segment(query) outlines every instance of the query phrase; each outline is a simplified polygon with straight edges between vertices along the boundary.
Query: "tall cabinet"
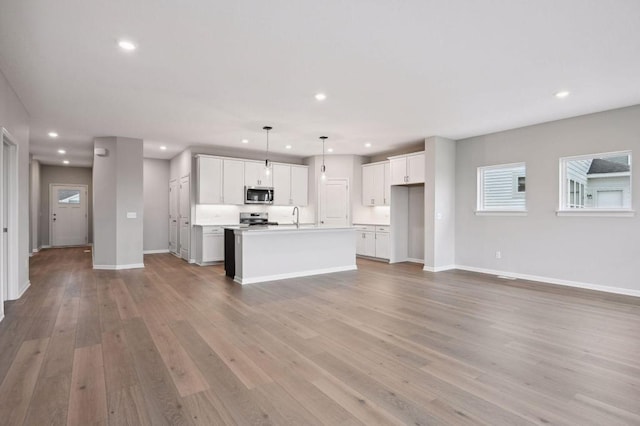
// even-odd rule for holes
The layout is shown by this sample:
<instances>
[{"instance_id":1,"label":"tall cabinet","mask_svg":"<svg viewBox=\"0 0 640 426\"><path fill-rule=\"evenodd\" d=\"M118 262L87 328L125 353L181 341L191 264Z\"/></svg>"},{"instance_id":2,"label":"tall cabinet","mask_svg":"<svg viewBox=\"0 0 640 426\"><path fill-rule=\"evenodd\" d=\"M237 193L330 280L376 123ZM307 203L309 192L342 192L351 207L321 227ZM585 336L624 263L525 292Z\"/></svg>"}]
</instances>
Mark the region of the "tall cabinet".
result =
<instances>
[{"instance_id":1,"label":"tall cabinet","mask_svg":"<svg viewBox=\"0 0 640 426\"><path fill-rule=\"evenodd\" d=\"M390 201L390 165L388 161L383 162L366 164L362 166L362 204L366 206L372 206L389 205Z\"/></svg>"}]
</instances>

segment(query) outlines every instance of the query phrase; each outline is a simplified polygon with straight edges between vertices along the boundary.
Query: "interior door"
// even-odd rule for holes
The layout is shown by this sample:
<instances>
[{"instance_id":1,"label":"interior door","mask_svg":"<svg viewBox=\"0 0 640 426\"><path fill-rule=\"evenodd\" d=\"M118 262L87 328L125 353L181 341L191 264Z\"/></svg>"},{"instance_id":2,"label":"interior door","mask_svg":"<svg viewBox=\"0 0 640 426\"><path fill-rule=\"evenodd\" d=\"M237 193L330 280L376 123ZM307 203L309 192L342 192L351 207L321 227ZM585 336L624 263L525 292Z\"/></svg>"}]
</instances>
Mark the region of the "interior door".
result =
<instances>
[{"instance_id":1,"label":"interior door","mask_svg":"<svg viewBox=\"0 0 640 426\"><path fill-rule=\"evenodd\" d=\"M0 304L0 314L4 316L4 306L3 302L7 300L9 276L8 271L9 262L8 255L8 215L9 211L8 206L8 200L9 188L8 184L9 178L9 157L8 146L2 141L2 149L0 152L0 164L2 164L2 172L0 176L0 202L1 208L0 212L2 231L0 234L1 241L0 268L1 277Z\"/></svg>"},{"instance_id":2,"label":"interior door","mask_svg":"<svg viewBox=\"0 0 640 426\"><path fill-rule=\"evenodd\" d=\"M190 237L190 178L188 175L180 178L179 193L179 230L180 247L179 256L188 261L189 259Z\"/></svg>"},{"instance_id":3,"label":"interior door","mask_svg":"<svg viewBox=\"0 0 640 426\"><path fill-rule=\"evenodd\" d=\"M55 247L81 245L88 243L87 193L87 185L58 185L52 184L50 188L50 223L51 245Z\"/></svg>"},{"instance_id":4,"label":"interior door","mask_svg":"<svg viewBox=\"0 0 640 426\"><path fill-rule=\"evenodd\" d=\"M327 179L324 183L320 182L320 224L331 226L346 226L350 224L349 203L349 188L347 179Z\"/></svg>"},{"instance_id":5,"label":"interior door","mask_svg":"<svg viewBox=\"0 0 640 426\"><path fill-rule=\"evenodd\" d=\"M178 244L178 222L179 218L178 211L179 213L178 198L178 183L177 179L170 180L169 189L170 193L169 220L169 228L170 232L169 237L170 238L169 247L170 252L179 255Z\"/></svg>"}]
</instances>

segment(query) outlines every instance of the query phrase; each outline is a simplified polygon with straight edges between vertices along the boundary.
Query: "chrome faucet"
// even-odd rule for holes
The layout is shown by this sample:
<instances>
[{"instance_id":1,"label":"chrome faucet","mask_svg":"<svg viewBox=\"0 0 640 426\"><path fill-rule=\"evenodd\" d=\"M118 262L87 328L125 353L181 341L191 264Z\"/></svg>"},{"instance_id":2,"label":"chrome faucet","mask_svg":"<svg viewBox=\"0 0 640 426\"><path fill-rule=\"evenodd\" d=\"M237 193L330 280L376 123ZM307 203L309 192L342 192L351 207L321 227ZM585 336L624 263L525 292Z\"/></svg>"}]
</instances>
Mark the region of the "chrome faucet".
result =
<instances>
[{"instance_id":1,"label":"chrome faucet","mask_svg":"<svg viewBox=\"0 0 640 426\"><path fill-rule=\"evenodd\" d=\"M299 228L299 209L296 205L293 210L292 215L296 215L296 219L295 223L297 228Z\"/></svg>"}]
</instances>

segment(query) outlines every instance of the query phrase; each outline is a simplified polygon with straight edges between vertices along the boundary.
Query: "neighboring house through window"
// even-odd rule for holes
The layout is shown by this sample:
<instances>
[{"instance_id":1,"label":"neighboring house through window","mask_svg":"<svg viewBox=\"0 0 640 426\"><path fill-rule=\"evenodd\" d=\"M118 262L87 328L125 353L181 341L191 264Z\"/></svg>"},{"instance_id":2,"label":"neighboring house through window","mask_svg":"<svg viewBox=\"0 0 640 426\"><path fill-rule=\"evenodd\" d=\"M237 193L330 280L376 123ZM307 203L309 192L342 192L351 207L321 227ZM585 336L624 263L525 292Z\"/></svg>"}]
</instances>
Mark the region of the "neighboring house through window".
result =
<instances>
[{"instance_id":1,"label":"neighboring house through window","mask_svg":"<svg viewBox=\"0 0 640 426\"><path fill-rule=\"evenodd\" d=\"M560 210L564 211L577 209L592 210L631 210L631 151L561 158L560 163L561 174L560 191Z\"/></svg>"},{"instance_id":2,"label":"neighboring house through window","mask_svg":"<svg viewBox=\"0 0 640 426\"><path fill-rule=\"evenodd\" d=\"M508 164L480 167L478 169L478 189L477 212L522 212L526 211L526 168L525 163Z\"/></svg>"}]
</instances>

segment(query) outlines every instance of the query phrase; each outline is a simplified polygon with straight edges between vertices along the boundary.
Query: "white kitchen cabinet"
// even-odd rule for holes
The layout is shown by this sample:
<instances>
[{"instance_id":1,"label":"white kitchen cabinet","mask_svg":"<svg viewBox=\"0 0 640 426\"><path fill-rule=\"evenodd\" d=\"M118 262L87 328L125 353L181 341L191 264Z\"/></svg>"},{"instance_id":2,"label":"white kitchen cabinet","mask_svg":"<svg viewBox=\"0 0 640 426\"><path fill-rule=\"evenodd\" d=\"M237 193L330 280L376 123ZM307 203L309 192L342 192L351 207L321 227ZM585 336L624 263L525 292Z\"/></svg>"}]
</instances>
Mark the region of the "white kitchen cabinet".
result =
<instances>
[{"instance_id":1,"label":"white kitchen cabinet","mask_svg":"<svg viewBox=\"0 0 640 426\"><path fill-rule=\"evenodd\" d=\"M223 166L222 159L213 157L197 156L197 204L219 204L223 202L222 185L222 174Z\"/></svg>"},{"instance_id":2,"label":"white kitchen cabinet","mask_svg":"<svg viewBox=\"0 0 640 426\"><path fill-rule=\"evenodd\" d=\"M196 250L195 262L200 266L218 262L224 261L224 229L216 226L195 226Z\"/></svg>"},{"instance_id":3,"label":"white kitchen cabinet","mask_svg":"<svg viewBox=\"0 0 640 426\"><path fill-rule=\"evenodd\" d=\"M256 162L258 161L244 161L244 185L248 186L261 187L272 187L272 179L273 167L276 165L272 165L270 174L266 174L264 165L264 161Z\"/></svg>"},{"instance_id":4,"label":"white kitchen cabinet","mask_svg":"<svg viewBox=\"0 0 640 426\"><path fill-rule=\"evenodd\" d=\"M390 168L390 161L389 163L388 161L384 163L384 205L390 206L391 195L391 191Z\"/></svg>"},{"instance_id":5,"label":"white kitchen cabinet","mask_svg":"<svg viewBox=\"0 0 640 426\"><path fill-rule=\"evenodd\" d=\"M387 186L389 186L388 169L389 162L385 162L381 163L366 164L362 166L362 193L363 197L362 202L364 206L370 206L389 205L390 191L387 190Z\"/></svg>"},{"instance_id":6,"label":"white kitchen cabinet","mask_svg":"<svg viewBox=\"0 0 640 426\"><path fill-rule=\"evenodd\" d=\"M424 152L419 152L400 156L390 157L390 175L391 185L402 185L424 183L425 167L425 163Z\"/></svg>"},{"instance_id":7,"label":"white kitchen cabinet","mask_svg":"<svg viewBox=\"0 0 640 426\"><path fill-rule=\"evenodd\" d=\"M356 254L362 256L372 257L384 259L389 259L390 251L390 226L372 225L353 225L357 228L356 235Z\"/></svg>"},{"instance_id":8,"label":"white kitchen cabinet","mask_svg":"<svg viewBox=\"0 0 640 426\"><path fill-rule=\"evenodd\" d=\"M223 204L244 205L244 161L241 160L225 159L223 161L222 197Z\"/></svg>"},{"instance_id":9,"label":"white kitchen cabinet","mask_svg":"<svg viewBox=\"0 0 640 426\"><path fill-rule=\"evenodd\" d=\"M196 157L197 165L197 204L235 204L239 205L244 204L244 160L225 159L217 157L199 155Z\"/></svg>"},{"instance_id":10,"label":"white kitchen cabinet","mask_svg":"<svg viewBox=\"0 0 640 426\"><path fill-rule=\"evenodd\" d=\"M308 168L303 166L280 164L273 164L274 205L289 206L306 206L308 203Z\"/></svg>"},{"instance_id":11,"label":"white kitchen cabinet","mask_svg":"<svg viewBox=\"0 0 640 426\"><path fill-rule=\"evenodd\" d=\"M375 238L375 257L386 259L390 259L390 236L389 232L388 227L376 227Z\"/></svg>"},{"instance_id":12,"label":"white kitchen cabinet","mask_svg":"<svg viewBox=\"0 0 640 426\"><path fill-rule=\"evenodd\" d=\"M308 166L303 166L291 165L291 205L302 206L308 206Z\"/></svg>"}]
</instances>

